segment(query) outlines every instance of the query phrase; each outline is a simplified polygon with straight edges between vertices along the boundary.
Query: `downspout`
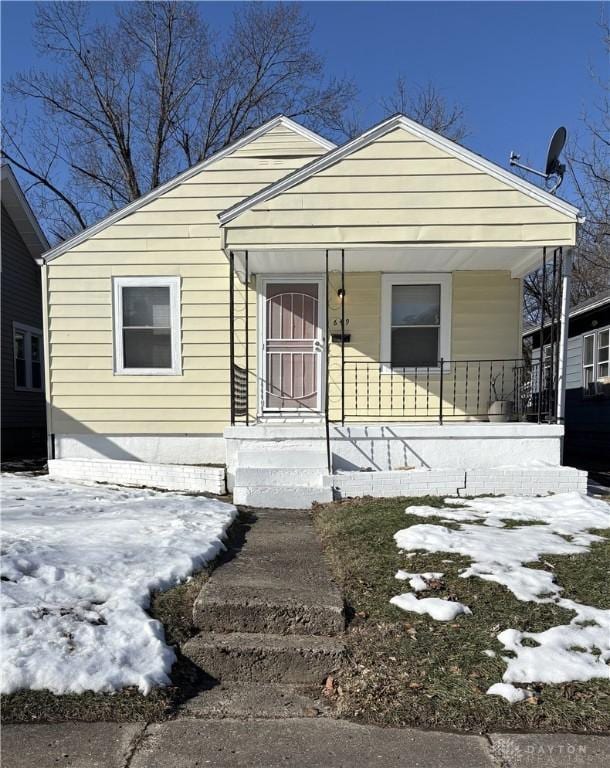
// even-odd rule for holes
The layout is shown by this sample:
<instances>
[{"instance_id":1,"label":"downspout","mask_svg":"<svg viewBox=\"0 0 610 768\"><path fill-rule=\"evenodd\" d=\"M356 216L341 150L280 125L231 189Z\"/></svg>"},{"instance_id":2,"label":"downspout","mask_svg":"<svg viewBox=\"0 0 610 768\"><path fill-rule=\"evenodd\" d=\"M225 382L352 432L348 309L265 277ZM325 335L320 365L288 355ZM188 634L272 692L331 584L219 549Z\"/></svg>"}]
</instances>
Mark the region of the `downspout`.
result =
<instances>
[{"instance_id":1,"label":"downspout","mask_svg":"<svg viewBox=\"0 0 610 768\"><path fill-rule=\"evenodd\" d=\"M573 248L568 248L563 262L560 331L558 375L557 423L565 423L566 378L569 329L570 293L571 274L572 268L573 252Z\"/></svg>"}]
</instances>

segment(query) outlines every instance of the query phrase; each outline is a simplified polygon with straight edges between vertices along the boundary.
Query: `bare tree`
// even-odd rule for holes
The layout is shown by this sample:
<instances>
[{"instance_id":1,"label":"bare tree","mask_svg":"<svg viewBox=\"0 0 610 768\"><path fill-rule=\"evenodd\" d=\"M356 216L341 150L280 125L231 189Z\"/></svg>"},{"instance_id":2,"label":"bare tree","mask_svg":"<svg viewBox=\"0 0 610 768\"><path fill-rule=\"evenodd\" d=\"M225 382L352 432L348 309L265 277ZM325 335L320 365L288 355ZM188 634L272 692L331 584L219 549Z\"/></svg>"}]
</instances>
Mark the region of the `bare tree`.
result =
<instances>
[{"instance_id":1,"label":"bare tree","mask_svg":"<svg viewBox=\"0 0 610 768\"><path fill-rule=\"evenodd\" d=\"M573 291L573 299L578 302L610 287L610 82L606 76L600 77L592 73L598 85L599 96L592 110L583 115L583 135L577 137L567 151L568 167L577 197L577 202L586 221L579 227ZM607 56L610 55L610 26L606 22L602 27L603 42Z\"/></svg>"},{"instance_id":2,"label":"bare tree","mask_svg":"<svg viewBox=\"0 0 610 768\"><path fill-rule=\"evenodd\" d=\"M54 65L21 73L8 84L3 129L2 155L29 177L31 201L56 238L63 238L145 193L188 166L207 157L280 111L299 118L317 130L340 131L343 112L356 94L349 80L324 78L324 61L311 48L312 27L298 3L241 6L224 36L207 28L195 3L163 0L123 4L110 24L94 23L87 2L45 2L37 6L35 43L43 61L50 58ZM39 104L37 119L28 116L28 107Z\"/></svg>"},{"instance_id":3,"label":"bare tree","mask_svg":"<svg viewBox=\"0 0 610 768\"><path fill-rule=\"evenodd\" d=\"M394 89L390 95L382 99L381 103L384 110L387 114L401 113L413 119L434 131L456 142L462 141L468 134L463 107L455 103L448 102L441 91L433 84L429 82L423 87L410 86L404 75L399 75L394 84Z\"/></svg>"},{"instance_id":4,"label":"bare tree","mask_svg":"<svg viewBox=\"0 0 610 768\"><path fill-rule=\"evenodd\" d=\"M575 202L579 207L585 221L578 226L576 254L573 264L571 302L574 305L610 287L610 84L607 77L600 77L592 72L599 87L599 97L592 110L583 115L581 133L569 144L566 154L569 178L575 191ZM542 277L539 271L528 276L525 281L524 309L526 320L535 323L539 322L540 304L542 297ZM602 25L603 42L606 52L610 55L610 28L607 23ZM547 316L550 310L545 301Z\"/></svg>"}]
</instances>

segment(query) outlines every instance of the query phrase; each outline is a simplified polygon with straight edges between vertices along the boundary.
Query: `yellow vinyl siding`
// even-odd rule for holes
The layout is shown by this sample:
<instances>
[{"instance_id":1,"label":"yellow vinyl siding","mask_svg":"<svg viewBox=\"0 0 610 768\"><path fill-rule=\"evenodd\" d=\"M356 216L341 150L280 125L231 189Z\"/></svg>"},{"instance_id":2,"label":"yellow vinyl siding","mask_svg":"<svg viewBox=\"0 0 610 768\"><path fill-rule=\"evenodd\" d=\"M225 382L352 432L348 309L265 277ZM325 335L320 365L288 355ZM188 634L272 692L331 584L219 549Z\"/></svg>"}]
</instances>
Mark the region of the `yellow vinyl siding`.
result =
<instances>
[{"instance_id":1,"label":"yellow vinyl siding","mask_svg":"<svg viewBox=\"0 0 610 768\"><path fill-rule=\"evenodd\" d=\"M396 422L437 418L439 403L439 376L421 371L416 380L414 374L380 374L381 306L381 273L347 273L346 278L345 314L351 339L345 346L345 407L352 421L359 421L353 416L357 410L363 421ZM452 274L451 359L457 361L512 360L521 358L520 322L521 304L521 282L502 271L461 271ZM489 365L482 364L481 375L484 384L477 390L472 383L477 372L477 365L470 368L470 392L465 393L465 366L458 366L455 384L453 371L445 376L443 397L445 416L450 420L453 416L453 396L455 392L458 407L455 412L456 418L463 414L466 402L470 412L486 413L489 399ZM341 345L333 343L330 352L329 381L329 403L331 419L339 419L341 412ZM331 307L329 317L331 329L339 328L340 308L334 299L338 285L330 285ZM502 371L500 365L492 367L494 373Z\"/></svg>"},{"instance_id":2,"label":"yellow vinyl siding","mask_svg":"<svg viewBox=\"0 0 610 768\"><path fill-rule=\"evenodd\" d=\"M280 125L262 136L50 262L48 267L49 347L51 418L49 429L53 433L154 434L220 434L229 421L229 269L226 255L222 252L217 213L324 152L323 147ZM114 376L113 370L112 278L118 276L171 276L181 276L182 354L183 373L179 376ZM252 319L251 344L255 346L255 323ZM242 301L242 288L238 286L236 302Z\"/></svg>"},{"instance_id":3,"label":"yellow vinyl siding","mask_svg":"<svg viewBox=\"0 0 610 768\"><path fill-rule=\"evenodd\" d=\"M256 204L225 225L227 246L236 249L262 247L349 247L414 243L489 245L569 245L574 243L575 225L573 218L546 205L494 177L401 128L397 129L268 200Z\"/></svg>"},{"instance_id":4,"label":"yellow vinyl siding","mask_svg":"<svg viewBox=\"0 0 610 768\"><path fill-rule=\"evenodd\" d=\"M52 261L47 269L50 376L47 389L51 403L51 433L151 434L220 434L229 421L229 267L216 214L323 153L322 147L280 125ZM240 216L226 228L231 245L318 247L419 243L499 245L572 241L574 225L567 217L402 131L393 132L315 177ZM182 372L180 376L115 376L113 368L112 277L175 276L181 277ZM454 272L452 287L452 358L463 359L519 358L520 283L505 272ZM345 348L348 361L379 362L381 327L381 273L347 273L345 306L352 340ZM432 393L427 398L422 383L399 377L378 377L379 366L372 365L368 386L380 393L380 420L401 421L400 404L407 400L417 419L438 403L438 377L430 382ZM249 406L252 417L257 409L256 291L249 291ZM330 345L330 409L333 419L340 414L340 344ZM245 365L244 286L236 282L236 363ZM363 393L347 373L345 396L347 409L361 405ZM330 289L330 329L338 329L337 274L332 273ZM448 376L446 398L452 394L454 383ZM363 420L376 420L373 412L363 414ZM455 392L461 392L463 381L455 381Z\"/></svg>"}]
</instances>

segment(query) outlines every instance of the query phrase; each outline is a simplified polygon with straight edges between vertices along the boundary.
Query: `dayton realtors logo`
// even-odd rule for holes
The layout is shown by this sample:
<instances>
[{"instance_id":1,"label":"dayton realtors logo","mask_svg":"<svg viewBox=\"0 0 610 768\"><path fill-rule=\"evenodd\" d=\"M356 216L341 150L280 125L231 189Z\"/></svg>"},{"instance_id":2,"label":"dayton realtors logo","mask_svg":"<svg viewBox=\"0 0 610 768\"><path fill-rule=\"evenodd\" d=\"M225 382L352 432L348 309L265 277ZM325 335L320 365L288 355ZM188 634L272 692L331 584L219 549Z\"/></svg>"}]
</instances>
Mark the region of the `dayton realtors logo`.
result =
<instances>
[{"instance_id":1,"label":"dayton realtors logo","mask_svg":"<svg viewBox=\"0 0 610 768\"><path fill-rule=\"evenodd\" d=\"M527 737L520 737L518 741L510 737L497 738L492 741L492 751L493 755L503 761L507 761L512 766L548 766L550 761L557 766L572 766L587 765L592 758L587 754L587 747L581 744L571 743L567 741L558 741L554 743L540 743L537 739L528 744Z\"/></svg>"}]
</instances>

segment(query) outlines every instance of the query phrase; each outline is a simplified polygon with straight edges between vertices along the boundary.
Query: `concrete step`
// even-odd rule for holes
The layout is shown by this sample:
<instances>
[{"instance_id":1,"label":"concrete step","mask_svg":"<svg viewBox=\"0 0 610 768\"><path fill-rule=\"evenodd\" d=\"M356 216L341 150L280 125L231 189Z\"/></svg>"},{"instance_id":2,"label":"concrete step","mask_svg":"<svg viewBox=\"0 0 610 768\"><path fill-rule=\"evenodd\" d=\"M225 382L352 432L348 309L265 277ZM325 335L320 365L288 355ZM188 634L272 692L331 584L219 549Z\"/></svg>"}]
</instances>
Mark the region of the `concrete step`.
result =
<instances>
[{"instance_id":1,"label":"concrete step","mask_svg":"<svg viewBox=\"0 0 610 768\"><path fill-rule=\"evenodd\" d=\"M235 475L235 487L246 486L254 487L269 486L278 486L282 487L291 486L319 487L323 486L323 480L327 472L326 468L294 468L246 467L238 466Z\"/></svg>"},{"instance_id":2,"label":"concrete step","mask_svg":"<svg viewBox=\"0 0 610 768\"><path fill-rule=\"evenodd\" d=\"M324 590L304 588L297 596L284 588L261 584L258 578L253 585L245 585L234 579L218 580L211 578L203 588L194 604L193 613L194 625L202 631L213 632L240 632L286 634L333 635L341 633L345 625L344 614L341 596L333 585Z\"/></svg>"},{"instance_id":3,"label":"concrete step","mask_svg":"<svg viewBox=\"0 0 610 768\"><path fill-rule=\"evenodd\" d=\"M242 449L238 451L236 466L241 467L255 468L292 469L296 468L305 469L321 469L327 472L328 468L326 450L312 450L297 448L292 448L288 446L284 448L268 448L262 442L257 450L249 449Z\"/></svg>"},{"instance_id":4,"label":"concrete step","mask_svg":"<svg viewBox=\"0 0 610 768\"><path fill-rule=\"evenodd\" d=\"M329 703L321 696L321 686L307 685L286 685L271 683L233 683L227 682L201 692L181 705L178 711L178 716L208 719L280 719L325 716L330 713Z\"/></svg>"},{"instance_id":5,"label":"concrete step","mask_svg":"<svg viewBox=\"0 0 610 768\"><path fill-rule=\"evenodd\" d=\"M298 486L287 486L283 487L273 486L235 486L233 493L233 504L258 508L283 509L309 509L313 503L330 503L333 499L333 493L331 488Z\"/></svg>"},{"instance_id":6,"label":"concrete step","mask_svg":"<svg viewBox=\"0 0 610 768\"><path fill-rule=\"evenodd\" d=\"M279 683L308 683L321 685L328 675L337 670L341 663L344 652L344 646L335 638L317 636L246 633L202 633L187 641L181 648L182 654L208 675L216 680L227 681Z\"/></svg>"}]
</instances>

